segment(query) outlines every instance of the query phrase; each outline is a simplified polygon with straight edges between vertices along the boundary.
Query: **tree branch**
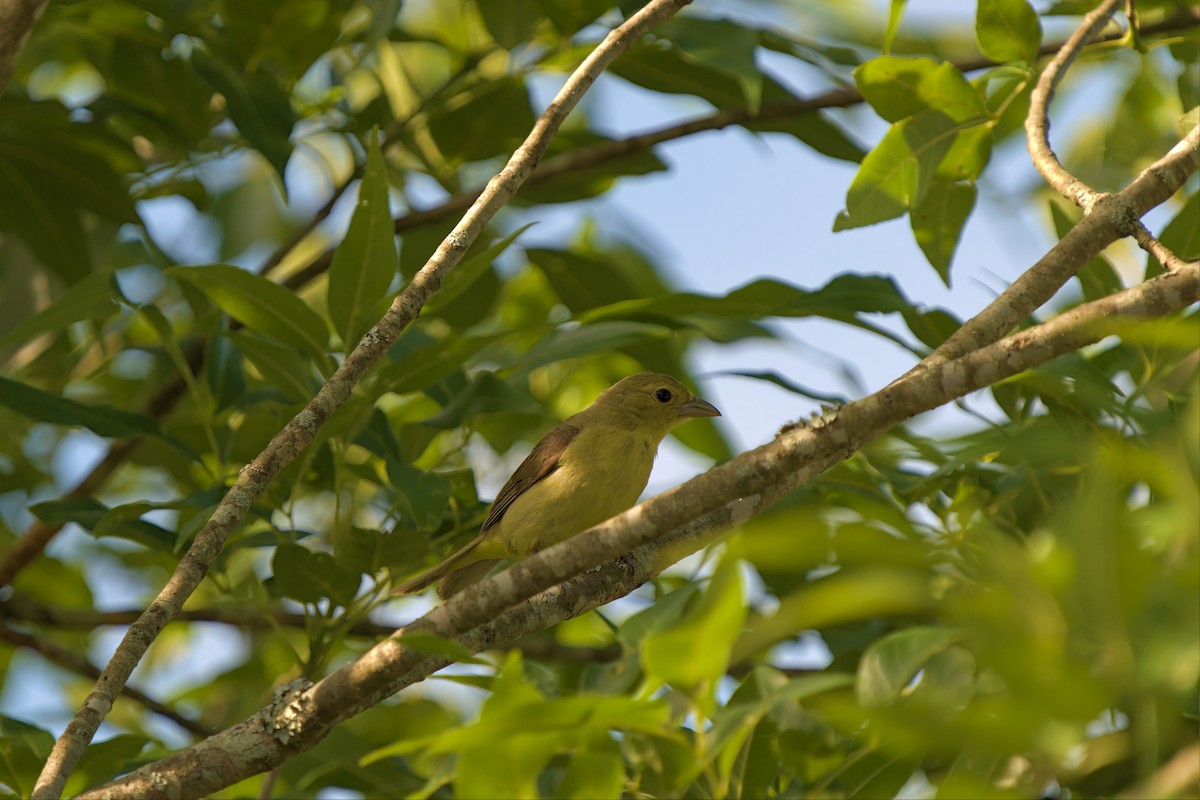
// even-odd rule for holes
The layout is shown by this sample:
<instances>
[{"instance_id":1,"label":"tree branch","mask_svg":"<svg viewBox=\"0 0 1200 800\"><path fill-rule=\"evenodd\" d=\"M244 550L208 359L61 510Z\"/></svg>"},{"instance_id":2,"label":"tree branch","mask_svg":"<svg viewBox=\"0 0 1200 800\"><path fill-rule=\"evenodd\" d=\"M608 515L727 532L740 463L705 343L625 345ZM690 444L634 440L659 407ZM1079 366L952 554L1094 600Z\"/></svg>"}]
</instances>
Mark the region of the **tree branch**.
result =
<instances>
[{"instance_id":1,"label":"tree branch","mask_svg":"<svg viewBox=\"0 0 1200 800\"><path fill-rule=\"evenodd\" d=\"M48 4L48 0L0 0L0 95L4 92L11 77L20 54L34 26L40 18Z\"/></svg>"},{"instance_id":2,"label":"tree branch","mask_svg":"<svg viewBox=\"0 0 1200 800\"><path fill-rule=\"evenodd\" d=\"M0 615L8 619L25 621L44 626L69 630L91 630L103 626L132 624L140 617L142 610L134 609L102 612L89 609L65 609L40 604L21 594L15 593L6 599L0 599ZM270 630L275 625L305 629L309 623L305 615L277 610L272 611L244 610L240 608L213 607L183 610L176 616L176 620L188 622L215 622L252 630ZM374 637L390 635L395 628L363 620L345 630L348 635Z\"/></svg>"},{"instance_id":3,"label":"tree branch","mask_svg":"<svg viewBox=\"0 0 1200 800\"><path fill-rule=\"evenodd\" d=\"M368 332L309 403L273 439L264 451L248 464L181 559L172 577L139 619L131 625L87 700L56 742L35 786L34 799L56 798L118 694L146 650L203 579L230 534L268 483L308 445L331 415L342 404L369 367L383 356L457 263L497 211L511 198L540 160L559 127L603 69L655 24L675 13L691 0L653 0L610 33L571 75L501 172L492 178L484 192L397 298L382 319Z\"/></svg>"},{"instance_id":4,"label":"tree branch","mask_svg":"<svg viewBox=\"0 0 1200 800\"><path fill-rule=\"evenodd\" d=\"M1120 793L1117 797L1121 800L1143 800L1149 798L1194 797L1200 780L1200 743L1193 743L1179 750L1153 774L1140 783Z\"/></svg>"},{"instance_id":5,"label":"tree branch","mask_svg":"<svg viewBox=\"0 0 1200 800\"><path fill-rule=\"evenodd\" d=\"M528 557L507 570L454 597L316 684L288 686L275 703L214 737L81 796L90 798L181 797L208 793L271 768L318 743L336 725L447 664L447 660L404 648L402 634L419 631L457 640L475 652L515 640L632 591L684 552L696 549L730 527L758 513L813 476L844 459L893 426L913 416L1103 338L1110 330L1104 319L1163 316L1200 300L1200 266L1190 266L1088 304L965 356L901 378L878 393L841 408L835 417L818 428L796 426L784 429L773 442L746 453L573 538Z\"/></svg>"},{"instance_id":6,"label":"tree branch","mask_svg":"<svg viewBox=\"0 0 1200 800\"><path fill-rule=\"evenodd\" d=\"M1120 192L1102 197L1085 217L1061 239L1059 244L1019 277L990 304L953 334L929 356L913 368L914 372L924 370L996 341L1049 300L1081 267L1115 241L1131 233L1134 225L1145 213L1163 202L1176 192L1200 166L1200 125L1159 160L1144 170Z\"/></svg>"},{"instance_id":7,"label":"tree branch","mask_svg":"<svg viewBox=\"0 0 1200 800\"><path fill-rule=\"evenodd\" d=\"M0 624L0 639L18 647L22 647L34 651L50 662L77 673L93 679L98 679L102 671L84 657L60 647L54 643L14 629L6 625ZM127 686L122 689L121 694L157 714L173 722L197 737L209 737L215 735L215 729L181 715L170 707L148 696L136 689Z\"/></svg>"},{"instance_id":8,"label":"tree branch","mask_svg":"<svg viewBox=\"0 0 1200 800\"><path fill-rule=\"evenodd\" d=\"M564 153L543 162L527 181L527 185L535 185L577 170L597 166L615 159L645 152L655 145L693 134L748 122L784 118L836 107L847 107L864 101L855 89L835 89L808 99L797 98L765 104L756 113L744 108L726 110L657 130ZM20 538L19 543L0 557L0 587L11 582L16 574L38 556L61 527L35 522ZM396 218L395 231L401 233L441 221L465 210L479 196L477 190L457 195L432 208L411 211ZM332 250L328 250L283 280L282 284L292 289L299 289L327 270L332 260ZM84 481L95 487L101 485L133 449L123 441L111 446L108 455ZM1179 9L1174 16L1140 29L1143 36L1182 29L1200 22L1200 9ZM184 387L182 379L176 376L155 396L145 413L160 419L182 394ZM969 72L996 66L996 62L980 57L954 63L960 71ZM281 246L260 266L260 273L267 273L286 257L292 247ZM198 365L203 361L203 342L189 351L189 362ZM1057 52L1065 44L1060 42L1041 46L1039 53L1045 55ZM1123 37L1121 33L1100 36L1096 43L1113 42ZM311 230L320 220L319 213L305 228ZM126 447L130 448L114 459L114 451ZM289 245L298 244L298 240L289 240ZM69 492L65 497L78 496Z\"/></svg>"},{"instance_id":9,"label":"tree branch","mask_svg":"<svg viewBox=\"0 0 1200 800\"><path fill-rule=\"evenodd\" d=\"M1057 86L1074 60L1091 39L1105 27L1116 10L1120 0L1106 0L1086 16L1081 24L1045 67L1031 93L1029 111L1026 119L1027 145L1035 167L1051 187L1088 213L1102 194L1076 178L1064 168L1051 147L1048 139L1050 124L1048 107Z\"/></svg>"}]
</instances>

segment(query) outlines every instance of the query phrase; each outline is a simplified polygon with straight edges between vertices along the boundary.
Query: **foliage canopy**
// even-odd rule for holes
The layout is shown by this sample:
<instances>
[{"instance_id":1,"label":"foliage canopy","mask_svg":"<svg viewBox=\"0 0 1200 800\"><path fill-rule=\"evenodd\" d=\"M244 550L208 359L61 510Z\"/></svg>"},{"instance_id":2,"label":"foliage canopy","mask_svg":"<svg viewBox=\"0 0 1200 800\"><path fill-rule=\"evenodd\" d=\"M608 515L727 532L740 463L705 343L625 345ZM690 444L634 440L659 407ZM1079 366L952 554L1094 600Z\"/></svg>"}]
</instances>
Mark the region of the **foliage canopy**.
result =
<instances>
[{"instance_id":1,"label":"foliage canopy","mask_svg":"<svg viewBox=\"0 0 1200 800\"><path fill-rule=\"evenodd\" d=\"M1112 796L1146 786L1174 756L1196 750L1200 640L1200 420L1195 311L1119 325L1110 338L990 386L991 417L941 438L900 425L711 547L701 568L669 572L627 600L478 656L444 640L409 638L404 644L476 667L432 680L472 690L411 690L343 724L317 746L216 796L246 796L270 779L278 796L312 797L333 787L373 796L478 797L942 797ZM92 680L87 662L105 626L129 623L105 598L142 605L156 594L238 474L317 390L423 265L481 186L533 127L543 86L560 82L635 5L586 0L261 0L84 0L52 3L28 41L0 104L0 359L0 561L66 525L71 546L34 552L0 595L0 665L10 697L44 658L73 673L57 702L72 712ZM252 505L184 612L151 649L135 684L149 696L215 621L245 637L228 669L164 697L122 699L65 788L71 794L100 785L270 704L272 687L298 677L316 681L390 632L378 610L392 581L419 571L474 536L486 511L472 466L517 453L620 376L645 368L689 378L695 346L789 339L779 320L816 316L897 342L919 356L941 345L963 322L900 291L895 275L842 273L818 288L755 276L721 296L677 290L655 252L586 221L555 244L524 245L521 237L545 207L601 199L618 183L668 169L660 144L734 123L765 137L791 136L823 157L856 165L834 232L905 217L930 266L949 286L955 249L981 189L1044 205L1060 237L1082 216L1047 187L1014 189L988 172L996 149L1019 138L1038 74L1058 46L1042 29L1071 30L1095 2L1060 2L1039 13L1027 0L978 0L974 33L904 24L905 2L892 0L889 15L865 4L814 3L805 38L788 32L789 4L771 8L780 25L753 25L735 4L699 2L632 44L603 79L710 104L697 119L622 140L586 105L574 113L514 203L493 221L412 324L305 449ZM1200 35L1187 3L1140 1L1138 31L1105 33L1086 49L1061 95L1118 98L1058 146L1080 180L1115 192L1198 123ZM0 715L0 793L27 796L55 740L44 721ZM1138 274L1101 256L1089 261L1055 302L1058 314L1163 271L1153 257ZM1160 215L1158 239L1184 261L1200 256L1200 207L1194 178ZM723 462L734 454L720 427L700 420L678 430L679 442L700 456ZM62 462L109 454L79 486L63 485ZM819 402L834 399L787 374L750 375ZM802 64L804 95L785 77ZM796 651L824 656L789 667Z\"/></svg>"}]
</instances>

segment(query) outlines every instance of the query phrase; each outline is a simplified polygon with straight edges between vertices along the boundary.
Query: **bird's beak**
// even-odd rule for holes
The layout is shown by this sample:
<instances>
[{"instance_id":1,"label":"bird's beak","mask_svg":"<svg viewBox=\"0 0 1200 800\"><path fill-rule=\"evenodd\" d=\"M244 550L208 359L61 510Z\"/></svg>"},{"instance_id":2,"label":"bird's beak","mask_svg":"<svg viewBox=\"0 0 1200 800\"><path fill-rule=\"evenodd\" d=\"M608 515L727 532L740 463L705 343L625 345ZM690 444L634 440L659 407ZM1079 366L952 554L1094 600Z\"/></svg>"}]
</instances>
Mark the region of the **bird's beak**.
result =
<instances>
[{"instance_id":1,"label":"bird's beak","mask_svg":"<svg viewBox=\"0 0 1200 800\"><path fill-rule=\"evenodd\" d=\"M679 406L678 415L685 417L716 417L721 415L718 409L708 402L700 398L692 398Z\"/></svg>"}]
</instances>

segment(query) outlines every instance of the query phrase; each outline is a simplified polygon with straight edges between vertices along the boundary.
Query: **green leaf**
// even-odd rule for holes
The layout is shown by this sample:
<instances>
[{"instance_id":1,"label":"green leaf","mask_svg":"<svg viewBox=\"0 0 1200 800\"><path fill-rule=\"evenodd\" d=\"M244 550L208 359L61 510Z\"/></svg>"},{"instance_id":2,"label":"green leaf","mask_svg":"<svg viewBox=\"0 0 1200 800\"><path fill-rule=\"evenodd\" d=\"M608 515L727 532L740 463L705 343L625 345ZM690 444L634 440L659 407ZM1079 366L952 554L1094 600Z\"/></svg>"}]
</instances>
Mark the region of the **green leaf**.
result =
<instances>
[{"instance_id":1,"label":"green leaf","mask_svg":"<svg viewBox=\"0 0 1200 800\"><path fill-rule=\"evenodd\" d=\"M475 376L470 386L455 396L450 403L437 414L422 423L437 428L446 429L459 427L467 420L483 414L510 412L540 416L545 412L542 406L526 393L519 390L489 372L481 372Z\"/></svg>"},{"instance_id":2,"label":"green leaf","mask_svg":"<svg viewBox=\"0 0 1200 800\"><path fill-rule=\"evenodd\" d=\"M880 56L862 64L854 73L856 84L866 100L879 115L890 122L897 122L926 110L939 111L957 121L985 115L987 111L980 93L953 64L937 61L927 58Z\"/></svg>"},{"instance_id":3,"label":"green leaf","mask_svg":"<svg viewBox=\"0 0 1200 800\"><path fill-rule=\"evenodd\" d=\"M311 358L294 348L275 339L246 331L226 331L217 338L226 338L259 372L272 388L279 390L289 402L302 403L310 399L320 387L315 377L316 371Z\"/></svg>"},{"instance_id":4,"label":"green leaf","mask_svg":"<svg viewBox=\"0 0 1200 800\"><path fill-rule=\"evenodd\" d=\"M83 320L100 320L111 316L117 309L116 301L121 296L115 282L114 271L110 269L92 273L70 287L50 306L24 320L0 339L0 349L14 343L22 342L45 332L63 329L73 323Z\"/></svg>"},{"instance_id":5,"label":"green leaf","mask_svg":"<svg viewBox=\"0 0 1200 800\"><path fill-rule=\"evenodd\" d=\"M538 5L545 15L564 36L568 38L614 6L610 0L537 0Z\"/></svg>"},{"instance_id":6,"label":"green leaf","mask_svg":"<svg viewBox=\"0 0 1200 800\"><path fill-rule=\"evenodd\" d=\"M191 62L197 73L225 98L230 118L250 145L264 156L280 177L280 187L284 186L282 178L293 148L290 137L296 118L289 98L268 71L240 72L225 60L212 57L202 50L194 50Z\"/></svg>"},{"instance_id":7,"label":"green leaf","mask_svg":"<svg viewBox=\"0 0 1200 800\"><path fill-rule=\"evenodd\" d=\"M922 111L917 115L893 124L884 138L864 159L847 193L846 208L835 220L834 232L873 224L895 218L920 204L933 181L939 164L948 152L960 128L949 116L937 111Z\"/></svg>"},{"instance_id":8,"label":"green leaf","mask_svg":"<svg viewBox=\"0 0 1200 800\"><path fill-rule=\"evenodd\" d=\"M749 122L744 125L748 130L759 132L777 132L788 133L822 155L856 164L861 162L866 152L851 136L829 117L820 111L810 113Z\"/></svg>"},{"instance_id":9,"label":"green leaf","mask_svg":"<svg viewBox=\"0 0 1200 800\"><path fill-rule=\"evenodd\" d=\"M46 392L24 383L0 376L0 404L33 419L58 425L71 426L83 426L100 436L108 438L123 438L143 436L166 437L157 421L149 416L116 408L108 405L84 403Z\"/></svg>"},{"instance_id":10,"label":"green leaf","mask_svg":"<svg viewBox=\"0 0 1200 800\"><path fill-rule=\"evenodd\" d=\"M489 32L498 44L509 51L528 42L542 16L537 5L526 0L476 0L476 5Z\"/></svg>"},{"instance_id":11,"label":"green leaf","mask_svg":"<svg viewBox=\"0 0 1200 800\"><path fill-rule=\"evenodd\" d=\"M680 49L685 58L716 69L729 76L740 86L745 107L756 112L761 105L763 77L757 66L755 56L759 39L757 31L743 25L720 19L710 19L694 16L679 16L658 27L654 33L671 39Z\"/></svg>"},{"instance_id":12,"label":"green leaf","mask_svg":"<svg viewBox=\"0 0 1200 800\"><path fill-rule=\"evenodd\" d=\"M871 644L863 654L859 664L856 687L856 694L860 703L867 707L880 707L894 703L917 674L931 658L959 640L962 635L959 630L937 627L913 626L885 636Z\"/></svg>"},{"instance_id":13,"label":"green leaf","mask_svg":"<svg viewBox=\"0 0 1200 800\"><path fill-rule=\"evenodd\" d=\"M275 592L303 603L314 603L326 598L345 608L352 603L359 587L360 579L358 575L342 569L330 554L311 550L296 544L282 544L277 547L272 562Z\"/></svg>"},{"instance_id":14,"label":"green leaf","mask_svg":"<svg viewBox=\"0 0 1200 800\"><path fill-rule=\"evenodd\" d=\"M513 199L513 203L520 206L572 202L601 195L615 184L620 177L645 175L668 170L667 164L652 150L643 150L620 157L601 159L589 167L582 164L544 181L536 180L527 182ZM565 130L558 133L551 143L543 164L559 157L579 162L575 152L602 152L606 144L615 140L587 130Z\"/></svg>"},{"instance_id":15,"label":"green leaf","mask_svg":"<svg viewBox=\"0 0 1200 800\"><path fill-rule=\"evenodd\" d=\"M623 797L626 775L625 766L616 742L600 740L603 744L599 750L585 750L572 753L562 780L553 796L567 800L587 800Z\"/></svg>"},{"instance_id":16,"label":"green leaf","mask_svg":"<svg viewBox=\"0 0 1200 800\"><path fill-rule=\"evenodd\" d=\"M139 518L147 511L162 507L176 507L171 504L158 504L138 503L110 508L92 497L84 496L40 503L30 506L29 510L42 521L51 525L77 524L97 537L108 536L129 540L160 552L174 553L178 536L173 532Z\"/></svg>"},{"instance_id":17,"label":"green leaf","mask_svg":"<svg viewBox=\"0 0 1200 800\"><path fill-rule=\"evenodd\" d=\"M994 61L1001 62L1021 60L1032 61L1036 59L1042 38L1040 19L1028 0L978 0L976 20L976 35L982 52Z\"/></svg>"},{"instance_id":18,"label":"green leaf","mask_svg":"<svg viewBox=\"0 0 1200 800\"><path fill-rule=\"evenodd\" d=\"M739 637L746 612L746 607L740 569L736 561L730 558L722 563L695 607L680 623L668 630L650 635L641 642L640 653L647 672L663 682L683 691L693 690L701 684L712 684L724 674L728 666L733 644Z\"/></svg>"},{"instance_id":19,"label":"green leaf","mask_svg":"<svg viewBox=\"0 0 1200 800\"><path fill-rule=\"evenodd\" d=\"M1182 207L1175 216L1163 229L1159 237L1160 242L1185 261L1192 261L1200 258L1200 224L1196 224L1200 217L1200 192L1194 192L1186 198ZM1147 277L1161 273L1163 268L1153 256L1148 256L1147 265Z\"/></svg>"},{"instance_id":20,"label":"green leaf","mask_svg":"<svg viewBox=\"0 0 1200 800\"><path fill-rule=\"evenodd\" d=\"M894 44L896 35L898 31L903 18L904 11L907 0L891 0L890 4L888 21L881 49L885 54L890 52Z\"/></svg>"},{"instance_id":21,"label":"green leaf","mask_svg":"<svg viewBox=\"0 0 1200 800\"><path fill-rule=\"evenodd\" d=\"M449 502L452 491L452 486L449 480L442 476L393 459L387 459L388 479L406 502L410 513L420 530L433 530L440 526Z\"/></svg>"},{"instance_id":22,"label":"green leaf","mask_svg":"<svg viewBox=\"0 0 1200 800\"><path fill-rule=\"evenodd\" d=\"M614 74L636 85L656 92L693 95L707 101L719 109L741 108L747 103L746 91L740 79L723 70L691 57L678 47L665 48L659 43L638 42L614 62L610 70Z\"/></svg>"},{"instance_id":23,"label":"green leaf","mask_svg":"<svg viewBox=\"0 0 1200 800\"><path fill-rule=\"evenodd\" d=\"M929 262L936 270L946 286L950 286L949 266L961 236L962 229L973 208L977 194L974 184L938 181L933 184L925 198L910 214L910 221L914 236Z\"/></svg>"},{"instance_id":24,"label":"green leaf","mask_svg":"<svg viewBox=\"0 0 1200 800\"><path fill-rule=\"evenodd\" d=\"M376 134L369 137L367 162L363 178L360 184L358 202L345 237L335 251L329 271L328 304L329 312L347 353L354 349L362 335L376 322L375 309L397 273L398 260L393 221L389 205L387 169Z\"/></svg>"},{"instance_id":25,"label":"green leaf","mask_svg":"<svg viewBox=\"0 0 1200 800\"><path fill-rule=\"evenodd\" d=\"M136 759L152 740L147 736L140 734L118 734L108 739L90 744L75 768L64 790L65 794L74 796L89 788L96 786L140 766Z\"/></svg>"},{"instance_id":26,"label":"green leaf","mask_svg":"<svg viewBox=\"0 0 1200 800\"><path fill-rule=\"evenodd\" d=\"M171 267L164 271L167 275L187 281L201 290L222 310L254 331L269 335L309 353L321 362L325 360L328 341L328 328L324 320L290 290L265 278L234 266L217 264L205 266Z\"/></svg>"},{"instance_id":27,"label":"green leaf","mask_svg":"<svg viewBox=\"0 0 1200 800\"><path fill-rule=\"evenodd\" d=\"M54 746L54 736L46 730L8 716L0 715L0 783L16 797L29 797L43 765Z\"/></svg>"},{"instance_id":28,"label":"green leaf","mask_svg":"<svg viewBox=\"0 0 1200 800\"><path fill-rule=\"evenodd\" d=\"M422 313L433 315L443 311L451 304L476 287L478 282L492 267L494 261L512 245L518 237L536 223L532 222L520 227L504 237L492 242L478 253L473 253L449 273L439 290L431 297Z\"/></svg>"},{"instance_id":29,"label":"green leaf","mask_svg":"<svg viewBox=\"0 0 1200 800\"><path fill-rule=\"evenodd\" d=\"M82 223L81 211L86 210L118 223L137 223L139 219L129 192L125 175L140 168L140 162L125 141L116 137L100 124L73 122L69 110L57 101L28 102L9 93L0 103L0 225L0 230L8 230L24 239L37 257L67 283L73 283L92 271L91 248Z\"/></svg>"},{"instance_id":30,"label":"green leaf","mask_svg":"<svg viewBox=\"0 0 1200 800\"><path fill-rule=\"evenodd\" d=\"M534 125L535 120L526 86L520 77L509 75L485 82L457 95L431 113L428 120L429 130L446 159L452 163L476 161L509 154L522 142Z\"/></svg>"},{"instance_id":31,"label":"green leaf","mask_svg":"<svg viewBox=\"0 0 1200 800\"><path fill-rule=\"evenodd\" d=\"M636 322L613 321L596 323L557 331L539 340L516 365L523 373L547 364L609 352L651 339L665 338L671 334L671 329L662 326Z\"/></svg>"},{"instance_id":32,"label":"green leaf","mask_svg":"<svg viewBox=\"0 0 1200 800\"><path fill-rule=\"evenodd\" d=\"M217 411L227 408L241 398L245 392L246 384L242 355L227 336L217 335L209 339L204 358L204 376ZM302 396L298 400L306 398Z\"/></svg>"}]
</instances>

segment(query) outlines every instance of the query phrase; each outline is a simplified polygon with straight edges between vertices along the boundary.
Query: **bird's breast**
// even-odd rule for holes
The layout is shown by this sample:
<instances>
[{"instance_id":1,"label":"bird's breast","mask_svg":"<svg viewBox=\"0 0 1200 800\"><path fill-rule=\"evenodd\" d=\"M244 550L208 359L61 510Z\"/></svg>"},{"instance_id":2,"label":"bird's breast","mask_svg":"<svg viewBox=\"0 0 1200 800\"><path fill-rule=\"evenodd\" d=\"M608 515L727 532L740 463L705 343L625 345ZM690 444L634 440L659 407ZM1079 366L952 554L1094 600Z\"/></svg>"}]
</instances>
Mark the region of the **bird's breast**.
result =
<instances>
[{"instance_id":1,"label":"bird's breast","mask_svg":"<svg viewBox=\"0 0 1200 800\"><path fill-rule=\"evenodd\" d=\"M517 498L499 523L497 533L509 555L526 555L568 538L625 510L634 504L647 484L658 445L657 441L633 431L584 429L566 450L556 469Z\"/></svg>"}]
</instances>

